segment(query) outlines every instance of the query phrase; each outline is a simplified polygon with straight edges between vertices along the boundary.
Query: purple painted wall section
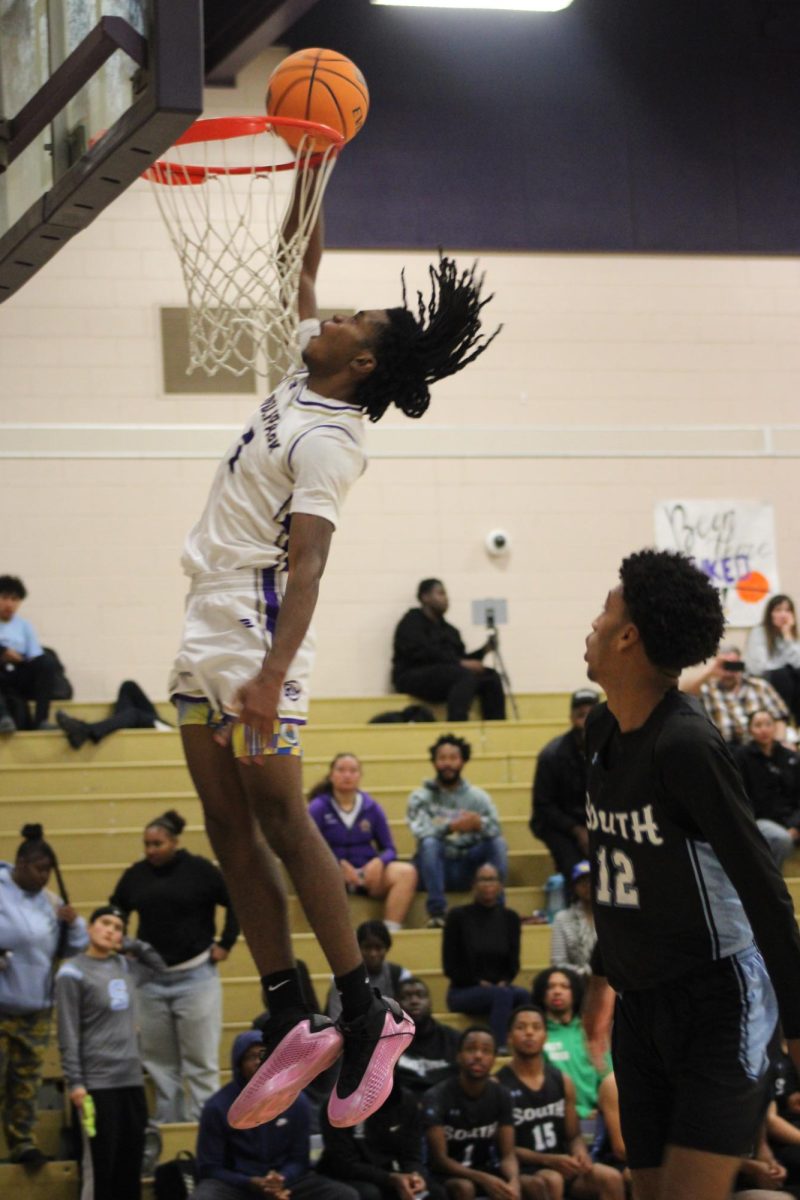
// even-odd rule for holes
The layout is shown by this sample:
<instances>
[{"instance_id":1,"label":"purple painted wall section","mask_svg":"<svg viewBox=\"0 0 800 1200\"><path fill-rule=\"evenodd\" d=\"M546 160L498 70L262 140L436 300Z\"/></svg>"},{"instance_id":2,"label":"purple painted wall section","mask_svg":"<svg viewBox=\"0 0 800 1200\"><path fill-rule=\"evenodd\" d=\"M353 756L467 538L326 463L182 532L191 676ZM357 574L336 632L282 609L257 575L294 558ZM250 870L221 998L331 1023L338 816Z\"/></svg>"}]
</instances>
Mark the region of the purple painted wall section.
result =
<instances>
[{"instance_id":1,"label":"purple painted wall section","mask_svg":"<svg viewBox=\"0 0 800 1200\"><path fill-rule=\"evenodd\" d=\"M581 0L560 14L453 12L374 7L365 0L321 0L287 37L291 46L328 45L355 58L372 88L372 112L364 130L344 154L328 191L328 245L373 248L446 246L503 250L797 253L800 249L800 5L794 0Z\"/></svg>"}]
</instances>

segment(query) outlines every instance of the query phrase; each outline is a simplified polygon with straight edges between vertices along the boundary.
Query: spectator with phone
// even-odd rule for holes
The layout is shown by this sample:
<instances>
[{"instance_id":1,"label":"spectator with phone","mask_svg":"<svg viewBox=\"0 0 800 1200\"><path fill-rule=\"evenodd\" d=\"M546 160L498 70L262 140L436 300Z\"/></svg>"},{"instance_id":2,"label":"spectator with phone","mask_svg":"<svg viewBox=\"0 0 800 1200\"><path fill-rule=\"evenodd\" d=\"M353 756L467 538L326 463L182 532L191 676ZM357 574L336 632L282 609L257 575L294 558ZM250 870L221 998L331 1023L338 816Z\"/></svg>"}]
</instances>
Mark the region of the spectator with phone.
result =
<instances>
[{"instance_id":1,"label":"spectator with phone","mask_svg":"<svg viewBox=\"0 0 800 1200\"><path fill-rule=\"evenodd\" d=\"M748 638L745 659L748 671L753 675L761 675L776 689L788 707L795 721L800 725L800 641L798 637L797 618L793 600L784 593L771 596L765 607L761 624L752 629Z\"/></svg>"},{"instance_id":2,"label":"spectator with phone","mask_svg":"<svg viewBox=\"0 0 800 1200\"><path fill-rule=\"evenodd\" d=\"M685 681L681 679L681 690L697 695L711 721L716 725L725 741L731 746L744 745L749 739L748 720L758 710L766 710L776 722L775 735L778 741L784 741L789 713L780 695L767 680L748 673L738 646L728 644L721 647L716 657L708 663L702 672Z\"/></svg>"}]
</instances>

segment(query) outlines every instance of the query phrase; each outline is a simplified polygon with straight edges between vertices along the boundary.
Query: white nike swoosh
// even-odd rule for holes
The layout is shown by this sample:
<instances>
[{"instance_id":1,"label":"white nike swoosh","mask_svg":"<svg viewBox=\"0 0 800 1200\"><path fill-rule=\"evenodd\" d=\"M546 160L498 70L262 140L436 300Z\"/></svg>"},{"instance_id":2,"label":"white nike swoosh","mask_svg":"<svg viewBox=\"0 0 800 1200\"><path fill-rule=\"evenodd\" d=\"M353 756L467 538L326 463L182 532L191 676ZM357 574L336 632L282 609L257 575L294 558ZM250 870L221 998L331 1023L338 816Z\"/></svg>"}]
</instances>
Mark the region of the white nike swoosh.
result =
<instances>
[{"instance_id":1,"label":"white nike swoosh","mask_svg":"<svg viewBox=\"0 0 800 1200\"><path fill-rule=\"evenodd\" d=\"M402 1124L397 1125L389 1127L391 1132L393 1133L399 1130L403 1127Z\"/></svg>"},{"instance_id":2,"label":"white nike swoosh","mask_svg":"<svg viewBox=\"0 0 800 1200\"><path fill-rule=\"evenodd\" d=\"M276 985L271 985L267 988L268 992L272 992L279 989L287 984L290 980L285 980L280 983Z\"/></svg>"}]
</instances>

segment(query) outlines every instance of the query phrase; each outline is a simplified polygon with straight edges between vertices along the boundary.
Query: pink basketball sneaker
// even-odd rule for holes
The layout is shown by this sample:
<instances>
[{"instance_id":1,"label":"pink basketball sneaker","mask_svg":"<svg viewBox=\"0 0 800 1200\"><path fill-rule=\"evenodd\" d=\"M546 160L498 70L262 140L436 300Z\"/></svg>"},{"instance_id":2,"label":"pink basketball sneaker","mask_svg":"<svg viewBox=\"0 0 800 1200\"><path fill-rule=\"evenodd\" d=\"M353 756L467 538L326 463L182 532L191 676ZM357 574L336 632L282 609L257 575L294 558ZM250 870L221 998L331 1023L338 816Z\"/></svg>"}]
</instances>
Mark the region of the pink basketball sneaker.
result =
<instances>
[{"instance_id":1,"label":"pink basketball sneaker","mask_svg":"<svg viewBox=\"0 0 800 1200\"><path fill-rule=\"evenodd\" d=\"M375 992L371 1006L363 1016L349 1023L338 1022L344 1041L343 1061L339 1078L329 1100L328 1115L332 1125L338 1127L353 1126L364 1120L381 1107L392 1091L395 1064L412 1040L415 1032L414 1023L394 1000Z\"/></svg>"},{"instance_id":2,"label":"pink basketball sneaker","mask_svg":"<svg viewBox=\"0 0 800 1200\"><path fill-rule=\"evenodd\" d=\"M320 1014L285 1013L268 1021L263 1030L265 1058L255 1075L243 1089L228 1111L228 1123L235 1128L247 1129L269 1122L286 1110L309 1083L338 1059L343 1049L343 1036L330 1019Z\"/></svg>"}]
</instances>

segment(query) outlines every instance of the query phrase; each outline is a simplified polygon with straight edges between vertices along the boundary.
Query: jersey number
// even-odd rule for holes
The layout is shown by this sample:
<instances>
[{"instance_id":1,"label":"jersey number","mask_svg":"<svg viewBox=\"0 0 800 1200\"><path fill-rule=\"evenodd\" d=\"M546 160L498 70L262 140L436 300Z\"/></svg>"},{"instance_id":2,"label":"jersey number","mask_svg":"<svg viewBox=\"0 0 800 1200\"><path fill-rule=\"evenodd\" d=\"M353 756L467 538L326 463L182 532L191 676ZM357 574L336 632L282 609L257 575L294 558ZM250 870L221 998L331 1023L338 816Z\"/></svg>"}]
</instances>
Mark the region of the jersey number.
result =
<instances>
[{"instance_id":1,"label":"jersey number","mask_svg":"<svg viewBox=\"0 0 800 1200\"><path fill-rule=\"evenodd\" d=\"M546 1123L542 1126L537 1125L532 1127L533 1138L536 1151L540 1153L552 1150L557 1146L557 1138L555 1129L552 1123Z\"/></svg>"},{"instance_id":2,"label":"jersey number","mask_svg":"<svg viewBox=\"0 0 800 1200\"><path fill-rule=\"evenodd\" d=\"M464 1148L461 1166L471 1169L474 1150L474 1143L468 1143Z\"/></svg>"},{"instance_id":3,"label":"jersey number","mask_svg":"<svg viewBox=\"0 0 800 1200\"><path fill-rule=\"evenodd\" d=\"M251 428L244 433L240 439L234 454L229 460L229 471L234 472L238 460L245 446L249 444L255 436L255 430Z\"/></svg>"},{"instance_id":4,"label":"jersey number","mask_svg":"<svg viewBox=\"0 0 800 1200\"><path fill-rule=\"evenodd\" d=\"M600 846L597 851L598 869L598 879L595 898L599 904L621 907L639 907L639 893L635 881L634 869L630 858L621 850L611 851L610 864L606 846Z\"/></svg>"}]
</instances>

